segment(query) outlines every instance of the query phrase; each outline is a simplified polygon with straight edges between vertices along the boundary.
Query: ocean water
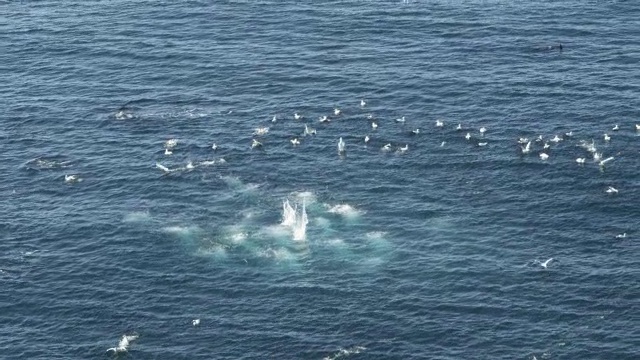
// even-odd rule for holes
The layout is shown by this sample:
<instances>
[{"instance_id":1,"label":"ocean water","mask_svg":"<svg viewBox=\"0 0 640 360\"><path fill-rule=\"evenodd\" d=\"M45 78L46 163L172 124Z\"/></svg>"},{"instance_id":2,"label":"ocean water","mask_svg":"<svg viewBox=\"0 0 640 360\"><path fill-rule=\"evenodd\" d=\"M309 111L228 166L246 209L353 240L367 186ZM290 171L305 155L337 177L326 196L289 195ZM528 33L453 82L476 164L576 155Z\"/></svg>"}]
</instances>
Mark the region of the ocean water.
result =
<instances>
[{"instance_id":1,"label":"ocean water","mask_svg":"<svg viewBox=\"0 0 640 360\"><path fill-rule=\"evenodd\" d=\"M110 1L0 1L0 237L0 359L640 359L640 133L634 127L640 123L640 5L632 1L467 0L449 1ZM306 241L294 241L290 227L280 225L285 199L307 211ZM126 352L106 352L124 335L138 335ZM601 167L585 147L592 142L604 159L614 157ZM531 152L523 155L518 138L531 139ZM172 155L165 155L165 141L177 139ZM337 154L338 138L345 140L346 153ZM258 127L270 127L267 135L253 136ZM304 123L318 132L303 137ZM250 148L254 138L264 146ZM332 122L318 122L326 114Z\"/></svg>"}]
</instances>

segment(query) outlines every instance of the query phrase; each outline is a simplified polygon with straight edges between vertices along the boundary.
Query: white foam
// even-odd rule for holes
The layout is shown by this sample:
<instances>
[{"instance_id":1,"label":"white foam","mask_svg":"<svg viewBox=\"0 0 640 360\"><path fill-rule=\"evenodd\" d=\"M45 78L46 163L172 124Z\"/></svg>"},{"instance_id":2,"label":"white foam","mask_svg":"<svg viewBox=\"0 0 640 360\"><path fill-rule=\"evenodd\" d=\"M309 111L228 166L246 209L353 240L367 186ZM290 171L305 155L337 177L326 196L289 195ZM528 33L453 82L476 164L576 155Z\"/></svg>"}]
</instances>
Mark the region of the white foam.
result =
<instances>
[{"instance_id":1,"label":"white foam","mask_svg":"<svg viewBox=\"0 0 640 360\"><path fill-rule=\"evenodd\" d=\"M338 205L333 206L325 205L329 208L328 212L331 213L335 214L340 215L346 218L355 218L361 215L362 213L363 212L355 208L348 204L340 204Z\"/></svg>"},{"instance_id":2,"label":"white foam","mask_svg":"<svg viewBox=\"0 0 640 360\"><path fill-rule=\"evenodd\" d=\"M316 195L313 193L309 191L305 191L301 192L297 192L293 194L295 197L297 201L306 203L307 204L311 204L316 202Z\"/></svg>"},{"instance_id":3,"label":"white foam","mask_svg":"<svg viewBox=\"0 0 640 360\"><path fill-rule=\"evenodd\" d=\"M135 211L137 212L132 212L125 215L123 219L123 222L128 223L138 223L147 222L151 220L151 216L149 212L150 211Z\"/></svg>"},{"instance_id":4,"label":"white foam","mask_svg":"<svg viewBox=\"0 0 640 360\"><path fill-rule=\"evenodd\" d=\"M341 349L332 355L326 357L322 359L325 360L334 360L343 357L345 357L351 354L357 354L365 350L366 350L366 348L362 346L353 346L353 347L345 349Z\"/></svg>"},{"instance_id":5,"label":"white foam","mask_svg":"<svg viewBox=\"0 0 640 360\"><path fill-rule=\"evenodd\" d=\"M329 219L322 217L316 217L318 218L314 218L314 222L317 227L325 228L329 228L331 224Z\"/></svg>"},{"instance_id":6,"label":"white foam","mask_svg":"<svg viewBox=\"0 0 640 360\"><path fill-rule=\"evenodd\" d=\"M335 238L337 239L331 239L326 241L327 244L331 246L338 247L345 247L346 245L346 244L343 239L339 239Z\"/></svg>"},{"instance_id":7,"label":"white foam","mask_svg":"<svg viewBox=\"0 0 640 360\"><path fill-rule=\"evenodd\" d=\"M294 226L296 222L296 209L293 208L290 204L288 200L284 200L286 201L283 201L283 211L281 225L286 226Z\"/></svg>"},{"instance_id":8,"label":"white foam","mask_svg":"<svg viewBox=\"0 0 640 360\"><path fill-rule=\"evenodd\" d=\"M200 229L200 228L196 226L168 226L170 227L165 227L162 229L164 232L180 236L187 237L193 235L201 230Z\"/></svg>"},{"instance_id":9,"label":"white foam","mask_svg":"<svg viewBox=\"0 0 640 360\"><path fill-rule=\"evenodd\" d=\"M382 239L386 236L387 232L381 231L374 231L366 233L366 238L370 240L378 240Z\"/></svg>"}]
</instances>

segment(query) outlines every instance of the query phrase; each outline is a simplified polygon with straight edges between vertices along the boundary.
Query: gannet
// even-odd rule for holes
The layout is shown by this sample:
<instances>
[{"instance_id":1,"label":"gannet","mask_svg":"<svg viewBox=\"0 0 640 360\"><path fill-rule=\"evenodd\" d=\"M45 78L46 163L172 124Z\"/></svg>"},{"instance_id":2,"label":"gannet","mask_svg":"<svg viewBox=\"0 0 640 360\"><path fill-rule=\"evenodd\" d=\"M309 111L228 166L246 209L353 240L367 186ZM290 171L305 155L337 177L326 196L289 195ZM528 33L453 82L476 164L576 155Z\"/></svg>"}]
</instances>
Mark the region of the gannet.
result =
<instances>
[{"instance_id":1,"label":"gannet","mask_svg":"<svg viewBox=\"0 0 640 360\"><path fill-rule=\"evenodd\" d=\"M325 116L321 116L319 119L319 122L323 123L326 122L330 122L330 118L329 120L328 118L325 114Z\"/></svg>"},{"instance_id":2,"label":"gannet","mask_svg":"<svg viewBox=\"0 0 640 360\"><path fill-rule=\"evenodd\" d=\"M530 151L531 141L528 141L526 145L527 146L521 147L523 155L524 154L528 154Z\"/></svg>"},{"instance_id":3,"label":"gannet","mask_svg":"<svg viewBox=\"0 0 640 360\"><path fill-rule=\"evenodd\" d=\"M409 150L408 149L409 147L407 143L404 147L400 147L398 148L398 152L403 153Z\"/></svg>"},{"instance_id":4,"label":"gannet","mask_svg":"<svg viewBox=\"0 0 640 360\"><path fill-rule=\"evenodd\" d=\"M486 132L486 128L485 127L481 127L479 130L481 134L484 134Z\"/></svg>"},{"instance_id":5,"label":"gannet","mask_svg":"<svg viewBox=\"0 0 640 360\"><path fill-rule=\"evenodd\" d=\"M609 157L605 159L600 161L599 164L599 166L603 167L607 162L614 160L614 157Z\"/></svg>"},{"instance_id":6,"label":"gannet","mask_svg":"<svg viewBox=\"0 0 640 360\"><path fill-rule=\"evenodd\" d=\"M554 258L551 258L545 261L546 262L541 262L537 260L535 261L539 264L544 268L547 269L547 268L549 264L553 259Z\"/></svg>"},{"instance_id":7,"label":"gannet","mask_svg":"<svg viewBox=\"0 0 640 360\"><path fill-rule=\"evenodd\" d=\"M618 131L619 129L619 127L616 123L612 129L612 131Z\"/></svg>"},{"instance_id":8,"label":"gannet","mask_svg":"<svg viewBox=\"0 0 640 360\"><path fill-rule=\"evenodd\" d=\"M525 143L529 142L528 138L526 138L522 137L518 139L518 143L521 144L527 144Z\"/></svg>"},{"instance_id":9,"label":"gannet","mask_svg":"<svg viewBox=\"0 0 640 360\"><path fill-rule=\"evenodd\" d=\"M271 121L271 122L275 123L277 121L277 117L278 116L274 115Z\"/></svg>"},{"instance_id":10,"label":"gannet","mask_svg":"<svg viewBox=\"0 0 640 360\"><path fill-rule=\"evenodd\" d=\"M364 99L361 99L360 104L361 107L365 107L366 103Z\"/></svg>"},{"instance_id":11,"label":"gannet","mask_svg":"<svg viewBox=\"0 0 640 360\"><path fill-rule=\"evenodd\" d=\"M263 144L255 139L252 139L252 143L251 148L261 147Z\"/></svg>"},{"instance_id":12,"label":"gannet","mask_svg":"<svg viewBox=\"0 0 640 360\"><path fill-rule=\"evenodd\" d=\"M627 234L625 233L621 233L623 234L619 234L614 237L616 238L626 238Z\"/></svg>"},{"instance_id":13,"label":"gannet","mask_svg":"<svg viewBox=\"0 0 640 360\"><path fill-rule=\"evenodd\" d=\"M543 141L543 136L541 135L540 134L536 140L536 142L540 142Z\"/></svg>"},{"instance_id":14,"label":"gannet","mask_svg":"<svg viewBox=\"0 0 640 360\"><path fill-rule=\"evenodd\" d=\"M131 343L132 342L138 338L138 335L123 335L119 342L117 347L107 349L107 352L111 352L115 354L127 352L129 347Z\"/></svg>"},{"instance_id":15,"label":"gannet","mask_svg":"<svg viewBox=\"0 0 640 360\"><path fill-rule=\"evenodd\" d=\"M211 148L213 149L211 150L215 150L213 151L217 150L218 146L214 143Z\"/></svg>"},{"instance_id":16,"label":"gannet","mask_svg":"<svg viewBox=\"0 0 640 360\"><path fill-rule=\"evenodd\" d=\"M479 141L478 146L483 147L487 145L489 143L485 142L480 142Z\"/></svg>"},{"instance_id":17,"label":"gannet","mask_svg":"<svg viewBox=\"0 0 640 360\"><path fill-rule=\"evenodd\" d=\"M300 141L296 138L290 140L293 145L295 146L300 144Z\"/></svg>"},{"instance_id":18,"label":"gannet","mask_svg":"<svg viewBox=\"0 0 640 360\"><path fill-rule=\"evenodd\" d=\"M418 128L411 131L411 133L415 135L418 135L420 133L420 129Z\"/></svg>"},{"instance_id":19,"label":"gannet","mask_svg":"<svg viewBox=\"0 0 640 360\"><path fill-rule=\"evenodd\" d=\"M550 141L557 143L561 141L562 141L562 137L561 139L558 135L555 135L554 138L553 137Z\"/></svg>"},{"instance_id":20,"label":"gannet","mask_svg":"<svg viewBox=\"0 0 640 360\"><path fill-rule=\"evenodd\" d=\"M76 175L66 175L66 173L64 179L65 183L72 183L81 181L81 179Z\"/></svg>"},{"instance_id":21,"label":"gannet","mask_svg":"<svg viewBox=\"0 0 640 360\"><path fill-rule=\"evenodd\" d=\"M550 148L550 145L547 143L546 142L543 146L543 150L544 148L545 150Z\"/></svg>"},{"instance_id":22,"label":"gannet","mask_svg":"<svg viewBox=\"0 0 640 360\"><path fill-rule=\"evenodd\" d=\"M436 120L436 127L443 127L444 125L443 121L439 120Z\"/></svg>"},{"instance_id":23,"label":"gannet","mask_svg":"<svg viewBox=\"0 0 640 360\"><path fill-rule=\"evenodd\" d=\"M299 120L303 117L299 114L297 113L296 113L294 113L294 119Z\"/></svg>"},{"instance_id":24,"label":"gannet","mask_svg":"<svg viewBox=\"0 0 640 360\"><path fill-rule=\"evenodd\" d=\"M585 158L577 158L576 161L579 164L584 164L586 160Z\"/></svg>"},{"instance_id":25,"label":"gannet","mask_svg":"<svg viewBox=\"0 0 640 360\"><path fill-rule=\"evenodd\" d=\"M612 194L617 194L618 192L619 191L615 188L611 186L609 186L606 191L607 193Z\"/></svg>"},{"instance_id":26,"label":"gannet","mask_svg":"<svg viewBox=\"0 0 640 360\"><path fill-rule=\"evenodd\" d=\"M383 151L390 151L391 149L391 144L389 143L385 145L380 149Z\"/></svg>"},{"instance_id":27,"label":"gannet","mask_svg":"<svg viewBox=\"0 0 640 360\"><path fill-rule=\"evenodd\" d=\"M372 122L371 126L373 130L377 129L378 125L376 122Z\"/></svg>"},{"instance_id":28,"label":"gannet","mask_svg":"<svg viewBox=\"0 0 640 360\"><path fill-rule=\"evenodd\" d=\"M570 131L564 134L566 135L564 136L571 137L573 136L573 133L574 132Z\"/></svg>"},{"instance_id":29,"label":"gannet","mask_svg":"<svg viewBox=\"0 0 640 360\"><path fill-rule=\"evenodd\" d=\"M195 167L191 161L189 161L186 166L185 168L188 170L193 170Z\"/></svg>"},{"instance_id":30,"label":"gannet","mask_svg":"<svg viewBox=\"0 0 640 360\"><path fill-rule=\"evenodd\" d=\"M446 143L446 141L442 141L440 145L440 147L443 147Z\"/></svg>"},{"instance_id":31,"label":"gannet","mask_svg":"<svg viewBox=\"0 0 640 360\"><path fill-rule=\"evenodd\" d=\"M198 326L200 323L200 319L196 319L192 320L193 327L194 326Z\"/></svg>"},{"instance_id":32,"label":"gannet","mask_svg":"<svg viewBox=\"0 0 640 360\"><path fill-rule=\"evenodd\" d=\"M593 155L593 160L597 162L601 160L602 154L600 153L595 152Z\"/></svg>"},{"instance_id":33,"label":"gannet","mask_svg":"<svg viewBox=\"0 0 640 360\"><path fill-rule=\"evenodd\" d=\"M304 136L305 135L309 135L316 134L316 130L312 128L309 128L307 124L305 124Z\"/></svg>"},{"instance_id":34,"label":"gannet","mask_svg":"<svg viewBox=\"0 0 640 360\"><path fill-rule=\"evenodd\" d=\"M640 124L636 124L635 127L637 131L640 131Z\"/></svg>"},{"instance_id":35,"label":"gannet","mask_svg":"<svg viewBox=\"0 0 640 360\"><path fill-rule=\"evenodd\" d=\"M471 136L470 133L468 133L465 135L465 139L467 140L470 140Z\"/></svg>"},{"instance_id":36,"label":"gannet","mask_svg":"<svg viewBox=\"0 0 640 360\"><path fill-rule=\"evenodd\" d=\"M334 115L336 116L340 115L341 111L339 108L334 108Z\"/></svg>"},{"instance_id":37,"label":"gannet","mask_svg":"<svg viewBox=\"0 0 640 360\"><path fill-rule=\"evenodd\" d=\"M539 155L541 160L543 160L543 161L548 159L549 157L549 155L545 153L540 153Z\"/></svg>"},{"instance_id":38,"label":"gannet","mask_svg":"<svg viewBox=\"0 0 640 360\"><path fill-rule=\"evenodd\" d=\"M462 130L462 128L461 124L458 124L456 128L456 130Z\"/></svg>"},{"instance_id":39,"label":"gannet","mask_svg":"<svg viewBox=\"0 0 640 360\"><path fill-rule=\"evenodd\" d=\"M604 141L610 141L611 139L611 137L607 134L605 132L604 137Z\"/></svg>"},{"instance_id":40,"label":"gannet","mask_svg":"<svg viewBox=\"0 0 640 360\"><path fill-rule=\"evenodd\" d=\"M370 140L370 138L367 134L364 139L365 144L367 144Z\"/></svg>"},{"instance_id":41,"label":"gannet","mask_svg":"<svg viewBox=\"0 0 640 360\"><path fill-rule=\"evenodd\" d=\"M403 116L400 118L396 119L396 122L403 123L405 122L405 117Z\"/></svg>"},{"instance_id":42,"label":"gannet","mask_svg":"<svg viewBox=\"0 0 640 360\"><path fill-rule=\"evenodd\" d=\"M167 155L171 155L174 153L171 151L167 148L165 148L164 154Z\"/></svg>"},{"instance_id":43,"label":"gannet","mask_svg":"<svg viewBox=\"0 0 640 360\"><path fill-rule=\"evenodd\" d=\"M373 120L373 114L368 114L367 117L367 119L371 120L372 118Z\"/></svg>"}]
</instances>

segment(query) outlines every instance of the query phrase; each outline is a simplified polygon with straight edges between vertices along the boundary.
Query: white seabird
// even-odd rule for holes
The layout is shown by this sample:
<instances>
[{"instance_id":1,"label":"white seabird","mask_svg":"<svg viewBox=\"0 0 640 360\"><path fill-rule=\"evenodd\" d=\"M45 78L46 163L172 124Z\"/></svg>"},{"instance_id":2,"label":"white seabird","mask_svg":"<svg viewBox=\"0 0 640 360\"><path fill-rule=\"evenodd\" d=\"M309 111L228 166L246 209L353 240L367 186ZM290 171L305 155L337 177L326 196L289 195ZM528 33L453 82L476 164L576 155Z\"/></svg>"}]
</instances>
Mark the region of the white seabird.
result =
<instances>
[{"instance_id":1,"label":"white seabird","mask_svg":"<svg viewBox=\"0 0 640 360\"><path fill-rule=\"evenodd\" d=\"M108 354L110 351L114 354L122 353L127 352L129 347L131 343L132 342L138 338L138 335L123 335L119 342L117 347L115 347L107 349Z\"/></svg>"},{"instance_id":2,"label":"white seabird","mask_svg":"<svg viewBox=\"0 0 640 360\"><path fill-rule=\"evenodd\" d=\"M260 128L256 128L253 134L254 135L258 136L265 135L269 132L269 127L258 127Z\"/></svg>"},{"instance_id":3,"label":"white seabird","mask_svg":"<svg viewBox=\"0 0 640 360\"><path fill-rule=\"evenodd\" d=\"M370 140L370 138L367 134L364 139L365 144L367 144Z\"/></svg>"},{"instance_id":4,"label":"white seabird","mask_svg":"<svg viewBox=\"0 0 640 360\"><path fill-rule=\"evenodd\" d=\"M549 155L543 152L544 153L540 153L539 155L540 159L544 161L548 159L549 157Z\"/></svg>"},{"instance_id":5,"label":"white seabird","mask_svg":"<svg viewBox=\"0 0 640 360\"><path fill-rule=\"evenodd\" d=\"M372 122L371 125L372 129L375 130L378 128L378 124L376 122Z\"/></svg>"},{"instance_id":6,"label":"white seabird","mask_svg":"<svg viewBox=\"0 0 640 360\"><path fill-rule=\"evenodd\" d=\"M462 130L462 125L460 124L458 124L456 128L456 130Z\"/></svg>"},{"instance_id":7,"label":"white seabird","mask_svg":"<svg viewBox=\"0 0 640 360\"><path fill-rule=\"evenodd\" d=\"M484 147L484 146L488 145L488 142L478 142L478 146L480 147Z\"/></svg>"},{"instance_id":8,"label":"white seabird","mask_svg":"<svg viewBox=\"0 0 640 360\"><path fill-rule=\"evenodd\" d=\"M487 129L485 127L481 127L479 130L482 135L484 135L484 133L485 133Z\"/></svg>"},{"instance_id":9,"label":"white seabird","mask_svg":"<svg viewBox=\"0 0 640 360\"><path fill-rule=\"evenodd\" d=\"M614 237L617 238L619 239L622 238L626 238L627 234L625 233L621 233L623 234L619 234Z\"/></svg>"},{"instance_id":10,"label":"white seabird","mask_svg":"<svg viewBox=\"0 0 640 360\"><path fill-rule=\"evenodd\" d=\"M418 135L420 133L420 129L418 128L411 131L411 133L415 135Z\"/></svg>"},{"instance_id":11,"label":"white seabird","mask_svg":"<svg viewBox=\"0 0 640 360\"><path fill-rule=\"evenodd\" d=\"M294 118L295 120L299 120L303 117L298 113L294 113Z\"/></svg>"},{"instance_id":12,"label":"white seabird","mask_svg":"<svg viewBox=\"0 0 640 360\"><path fill-rule=\"evenodd\" d=\"M609 157L605 159L600 161L599 164L599 166L603 167L607 162L614 160L614 157Z\"/></svg>"},{"instance_id":13,"label":"white seabird","mask_svg":"<svg viewBox=\"0 0 640 360\"><path fill-rule=\"evenodd\" d=\"M336 116L340 115L341 111L339 108L334 108L334 115Z\"/></svg>"},{"instance_id":14,"label":"white seabird","mask_svg":"<svg viewBox=\"0 0 640 360\"><path fill-rule=\"evenodd\" d=\"M443 127L444 125L443 121L439 120L436 120L436 127Z\"/></svg>"},{"instance_id":15,"label":"white seabird","mask_svg":"<svg viewBox=\"0 0 640 360\"><path fill-rule=\"evenodd\" d=\"M611 139L611 138L606 132L604 135L604 141L610 141Z\"/></svg>"},{"instance_id":16,"label":"white seabird","mask_svg":"<svg viewBox=\"0 0 640 360\"><path fill-rule=\"evenodd\" d=\"M263 144L255 139L252 139L252 143L251 148L261 147Z\"/></svg>"},{"instance_id":17,"label":"white seabird","mask_svg":"<svg viewBox=\"0 0 640 360\"><path fill-rule=\"evenodd\" d=\"M467 140L470 140L471 136L472 135L468 132L465 136L466 141Z\"/></svg>"},{"instance_id":18,"label":"white seabird","mask_svg":"<svg viewBox=\"0 0 640 360\"><path fill-rule=\"evenodd\" d=\"M365 107L366 105L366 103L364 99L361 99L360 104L361 107Z\"/></svg>"},{"instance_id":19,"label":"white seabird","mask_svg":"<svg viewBox=\"0 0 640 360\"><path fill-rule=\"evenodd\" d=\"M165 144L164 143L166 149L172 149L177 145L178 141L177 139L170 139L166 141Z\"/></svg>"},{"instance_id":20,"label":"white seabird","mask_svg":"<svg viewBox=\"0 0 640 360\"><path fill-rule=\"evenodd\" d=\"M196 319L192 320L193 327L194 326L198 326L200 323L200 319Z\"/></svg>"},{"instance_id":21,"label":"white seabird","mask_svg":"<svg viewBox=\"0 0 640 360\"><path fill-rule=\"evenodd\" d=\"M383 151L390 151L391 149L391 144L389 143L385 145L380 149Z\"/></svg>"},{"instance_id":22,"label":"white seabird","mask_svg":"<svg viewBox=\"0 0 640 360\"><path fill-rule=\"evenodd\" d=\"M401 123L405 123L405 121L406 121L404 116L403 116L400 118L396 119L396 122Z\"/></svg>"},{"instance_id":23,"label":"white seabird","mask_svg":"<svg viewBox=\"0 0 640 360\"><path fill-rule=\"evenodd\" d=\"M543 262L541 262L537 260L535 261L544 268L547 269L549 264L553 259L554 258L549 258L549 259Z\"/></svg>"},{"instance_id":24,"label":"white seabird","mask_svg":"<svg viewBox=\"0 0 640 360\"><path fill-rule=\"evenodd\" d=\"M553 137L550 141L557 143L561 141L562 141L562 137L561 139L558 135L555 135L554 138Z\"/></svg>"},{"instance_id":25,"label":"white seabird","mask_svg":"<svg viewBox=\"0 0 640 360\"><path fill-rule=\"evenodd\" d=\"M616 123L612 129L612 131L618 131L619 129L619 127Z\"/></svg>"},{"instance_id":26,"label":"white seabird","mask_svg":"<svg viewBox=\"0 0 640 360\"><path fill-rule=\"evenodd\" d=\"M606 191L607 193L612 194L617 194L618 192L619 191L615 188L611 186L609 186Z\"/></svg>"},{"instance_id":27,"label":"white seabird","mask_svg":"<svg viewBox=\"0 0 640 360\"><path fill-rule=\"evenodd\" d=\"M171 155L174 153L167 148L165 148L165 150L164 154L167 155Z\"/></svg>"},{"instance_id":28,"label":"white seabird","mask_svg":"<svg viewBox=\"0 0 640 360\"><path fill-rule=\"evenodd\" d=\"M577 163L582 165L583 164L585 163L586 159L584 158L577 158L576 161Z\"/></svg>"},{"instance_id":29,"label":"white seabird","mask_svg":"<svg viewBox=\"0 0 640 360\"><path fill-rule=\"evenodd\" d=\"M277 117L278 116L274 115L271 121L273 123L275 123L277 121Z\"/></svg>"},{"instance_id":30,"label":"white seabird","mask_svg":"<svg viewBox=\"0 0 640 360\"><path fill-rule=\"evenodd\" d=\"M323 123L326 122L330 122L330 118L329 120L328 118L325 114L325 116L321 116L319 119L319 122Z\"/></svg>"},{"instance_id":31,"label":"white seabird","mask_svg":"<svg viewBox=\"0 0 640 360\"><path fill-rule=\"evenodd\" d=\"M79 182L82 180L76 175L66 175L65 173L64 179L65 183L70 183Z\"/></svg>"},{"instance_id":32,"label":"white seabird","mask_svg":"<svg viewBox=\"0 0 640 360\"><path fill-rule=\"evenodd\" d=\"M290 140L293 145L295 146L300 144L300 141L296 138Z\"/></svg>"},{"instance_id":33,"label":"white seabird","mask_svg":"<svg viewBox=\"0 0 640 360\"><path fill-rule=\"evenodd\" d=\"M528 141L526 145L526 146L521 147L522 153L524 154L528 154L530 152L531 148L531 141Z\"/></svg>"},{"instance_id":34,"label":"white seabird","mask_svg":"<svg viewBox=\"0 0 640 360\"><path fill-rule=\"evenodd\" d=\"M215 150L214 151L218 149L218 146L214 143L211 148L213 149L211 150Z\"/></svg>"},{"instance_id":35,"label":"white seabird","mask_svg":"<svg viewBox=\"0 0 640 360\"><path fill-rule=\"evenodd\" d=\"M156 167L166 173L170 173L174 171L176 171L171 169L170 169L163 165L159 163L155 163Z\"/></svg>"},{"instance_id":36,"label":"white seabird","mask_svg":"<svg viewBox=\"0 0 640 360\"><path fill-rule=\"evenodd\" d=\"M405 153L409 148L408 144L407 143L404 147L399 147L398 150L399 153Z\"/></svg>"}]
</instances>

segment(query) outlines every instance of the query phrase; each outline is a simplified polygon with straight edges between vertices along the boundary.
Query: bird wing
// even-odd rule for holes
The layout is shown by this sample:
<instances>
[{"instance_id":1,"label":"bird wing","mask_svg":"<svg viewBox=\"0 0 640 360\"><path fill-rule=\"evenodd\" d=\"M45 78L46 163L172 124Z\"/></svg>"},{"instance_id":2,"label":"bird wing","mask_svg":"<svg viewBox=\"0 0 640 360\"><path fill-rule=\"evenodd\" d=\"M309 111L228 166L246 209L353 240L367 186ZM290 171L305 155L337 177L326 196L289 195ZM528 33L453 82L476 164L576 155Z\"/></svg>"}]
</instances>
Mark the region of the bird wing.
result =
<instances>
[{"instance_id":1,"label":"bird wing","mask_svg":"<svg viewBox=\"0 0 640 360\"><path fill-rule=\"evenodd\" d=\"M613 158L615 157L610 157L606 159L605 159L600 162L600 164L604 165L605 163L610 161L615 159Z\"/></svg>"},{"instance_id":2,"label":"bird wing","mask_svg":"<svg viewBox=\"0 0 640 360\"><path fill-rule=\"evenodd\" d=\"M156 163L156 167L160 169L165 172L170 172L171 170L165 166L159 163Z\"/></svg>"}]
</instances>

